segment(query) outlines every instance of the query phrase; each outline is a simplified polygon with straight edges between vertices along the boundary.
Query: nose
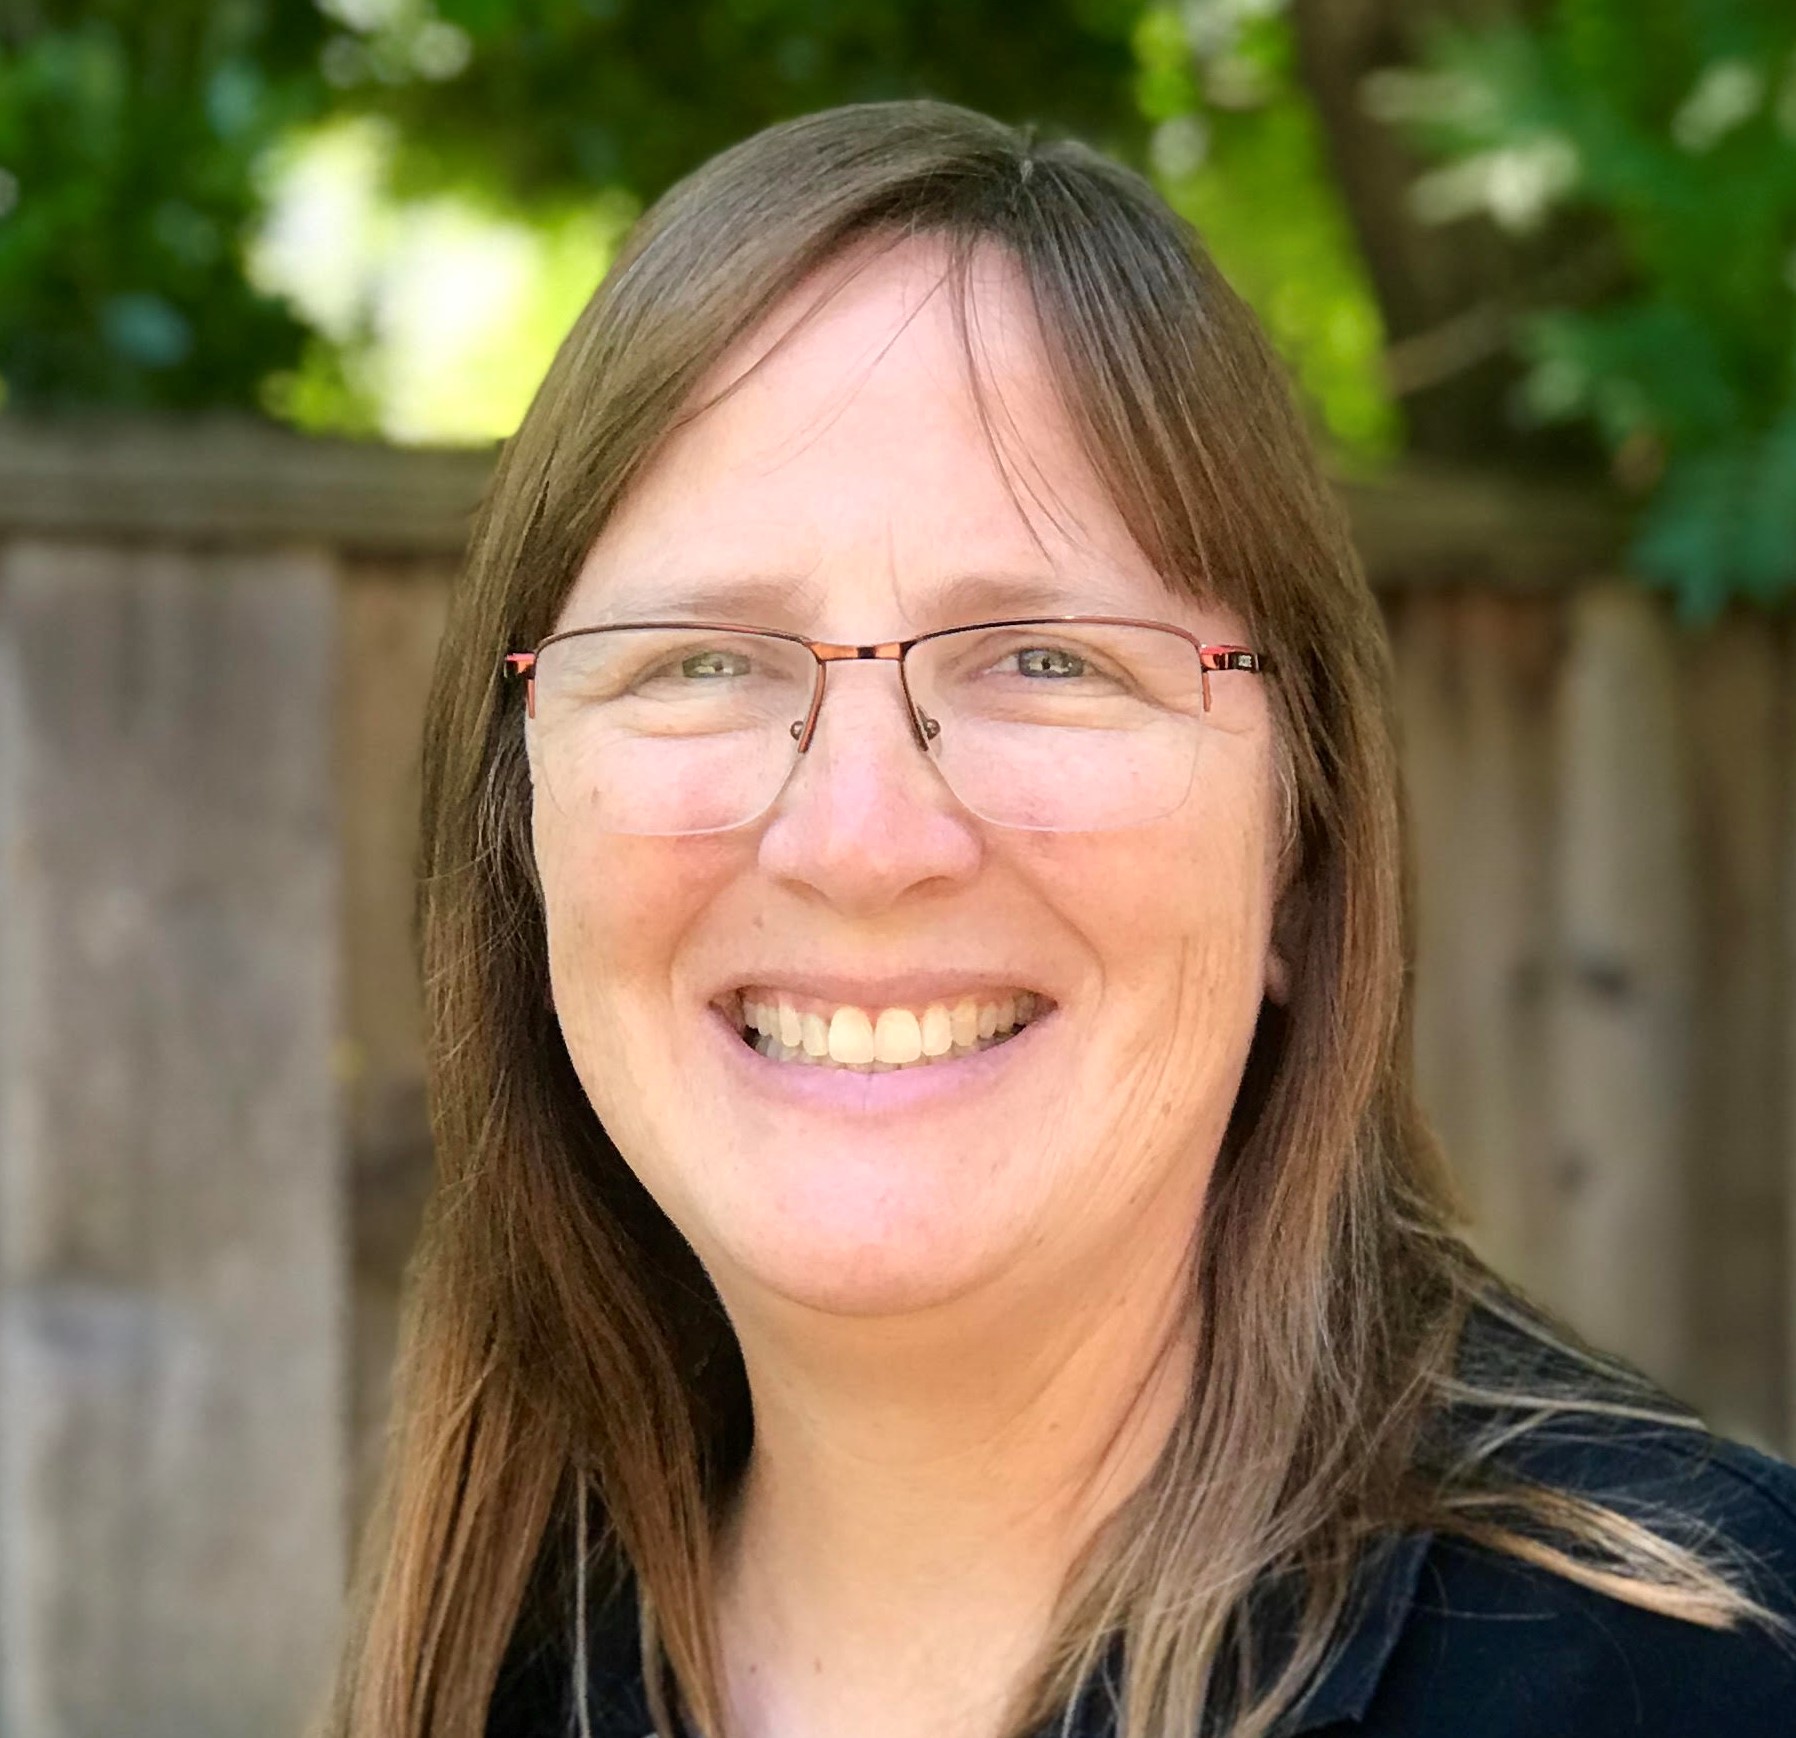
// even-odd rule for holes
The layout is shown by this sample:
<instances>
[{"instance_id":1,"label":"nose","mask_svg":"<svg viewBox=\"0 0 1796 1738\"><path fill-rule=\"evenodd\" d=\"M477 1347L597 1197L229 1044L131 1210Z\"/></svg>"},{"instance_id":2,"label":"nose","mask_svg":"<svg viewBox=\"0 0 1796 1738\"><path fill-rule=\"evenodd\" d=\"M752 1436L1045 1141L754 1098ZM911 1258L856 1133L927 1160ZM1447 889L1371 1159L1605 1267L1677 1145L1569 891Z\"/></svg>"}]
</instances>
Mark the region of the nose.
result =
<instances>
[{"instance_id":1,"label":"nose","mask_svg":"<svg viewBox=\"0 0 1796 1738\"><path fill-rule=\"evenodd\" d=\"M845 913L867 917L887 910L911 890L930 883L951 884L971 878L983 857L977 822L957 802L932 761L918 749L894 668L888 661L838 662L828 668L824 702L809 744L780 794L759 842L759 862L768 873L803 887Z\"/></svg>"}]
</instances>

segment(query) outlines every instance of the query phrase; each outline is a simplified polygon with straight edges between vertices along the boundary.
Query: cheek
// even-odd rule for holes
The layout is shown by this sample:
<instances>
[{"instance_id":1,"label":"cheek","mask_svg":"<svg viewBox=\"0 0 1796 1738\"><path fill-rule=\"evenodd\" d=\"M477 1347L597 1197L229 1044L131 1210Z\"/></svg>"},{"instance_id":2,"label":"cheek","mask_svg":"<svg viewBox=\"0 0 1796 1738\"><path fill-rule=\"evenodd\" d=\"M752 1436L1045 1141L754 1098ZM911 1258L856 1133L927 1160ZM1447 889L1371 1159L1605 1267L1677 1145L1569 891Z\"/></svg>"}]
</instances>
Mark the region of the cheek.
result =
<instances>
[{"instance_id":1,"label":"cheek","mask_svg":"<svg viewBox=\"0 0 1796 1738\"><path fill-rule=\"evenodd\" d=\"M1250 854L1215 840L1185 836L1156 854L1142 853L1116 887L1117 928L1105 943L1110 959L1105 992L1118 1043L1125 1047L1115 1069L1127 1119L1166 1131L1179 1151L1193 1133L1218 1137L1235 1096L1264 995L1267 913Z\"/></svg>"},{"instance_id":2,"label":"cheek","mask_svg":"<svg viewBox=\"0 0 1796 1738\"><path fill-rule=\"evenodd\" d=\"M552 1000L572 1059L598 1109L600 1092L609 1097L646 1062L666 1052L674 967L682 941L705 906L714 876L701 853L686 851L668 841L593 834L552 815L532 824L538 873L543 896ZM621 1055L629 1058L628 1067L606 1066Z\"/></svg>"},{"instance_id":3,"label":"cheek","mask_svg":"<svg viewBox=\"0 0 1796 1738\"><path fill-rule=\"evenodd\" d=\"M682 1145L669 1127L682 1101L681 1064L673 1015L673 972L682 939L705 900L696 878L665 841L589 835L552 824L536 828L538 872L543 891L549 970L548 994L571 1063L591 1108L609 1138L665 1212L682 1224L690 1217L679 1167L664 1156Z\"/></svg>"},{"instance_id":4,"label":"cheek","mask_svg":"<svg viewBox=\"0 0 1796 1738\"><path fill-rule=\"evenodd\" d=\"M1217 820L1180 815L1154 826L1111 835L1069 836L1034 846L1030 872L1042 886L1054 886L1054 901L1083 934L1107 996L1132 993L1142 998L1141 1015L1147 1018L1156 1002L1164 1015L1177 1012L1181 1003L1239 998L1257 1009L1271 919L1273 864L1267 840L1258 828L1229 817L1226 808Z\"/></svg>"},{"instance_id":5,"label":"cheek","mask_svg":"<svg viewBox=\"0 0 1796 1738\"><path fill-rule=\"evenodd\" d=\"M533 822L533 842L544 911L550 972L556 1008L565 1025L631 967L627 956L628 932L620 920L627 893L620 885L615 863L595 839L551 813L547 819L540 809Z\"/></svg>"}]
</instances>

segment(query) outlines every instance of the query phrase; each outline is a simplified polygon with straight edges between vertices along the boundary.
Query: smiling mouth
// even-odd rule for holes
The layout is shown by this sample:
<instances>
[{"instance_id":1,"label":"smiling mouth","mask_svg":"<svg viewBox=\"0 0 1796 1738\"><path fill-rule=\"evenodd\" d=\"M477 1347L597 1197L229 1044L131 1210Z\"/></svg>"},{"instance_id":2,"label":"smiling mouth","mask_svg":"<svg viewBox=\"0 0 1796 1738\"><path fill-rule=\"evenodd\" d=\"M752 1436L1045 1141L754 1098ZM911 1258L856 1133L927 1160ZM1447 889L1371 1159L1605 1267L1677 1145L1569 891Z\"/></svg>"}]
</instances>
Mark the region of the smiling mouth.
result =
<instances>
[{"instance_id":1,"label":"smiling mouth","mask_svg":"<svg viewBox=\"0 0 1796 1738\"><path fill-rule=\"evenodd\" d=\"M747 986L727 998L722 1010L731 1018L742 1041L770 1060L796 1065L869 1073L921 1068L960 1059L1000 1045L1055 1008L1050 997L1022 989L999 996L987 993L931 1002L919 1008L831 1005L760 986Z\"/></svg>"}]
</instances>

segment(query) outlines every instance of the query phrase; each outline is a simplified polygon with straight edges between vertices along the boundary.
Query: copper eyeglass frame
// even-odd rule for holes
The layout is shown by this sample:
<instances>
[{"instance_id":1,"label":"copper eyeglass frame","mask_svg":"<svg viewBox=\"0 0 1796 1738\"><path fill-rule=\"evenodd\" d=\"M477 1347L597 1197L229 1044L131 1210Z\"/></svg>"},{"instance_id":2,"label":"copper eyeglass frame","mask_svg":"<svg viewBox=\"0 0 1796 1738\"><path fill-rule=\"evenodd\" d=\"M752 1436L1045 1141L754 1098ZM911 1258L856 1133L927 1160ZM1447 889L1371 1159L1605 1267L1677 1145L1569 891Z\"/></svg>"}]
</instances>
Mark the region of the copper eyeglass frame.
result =
<instances>
[{"instance_id":1,"label":"copper eyeglass frame","mask_svg":"<svg viewBox=\"0 0 1796 1738\"><path fill-rule=\"evenodd\" d=\"M1210 677L1213 672L1231 670L1265 673L1268 661L1252 648L1236 644L1206 642L1179 625L1143 618L1085 614L985 620L934 630L902 640L861 645L814 640L789 631L721 621L656 620L608 623L564 630L544 638L533 651L506 653L501 665L507 675L524 679L527 716L534 718L534 666L546 647L570 638L625 629L693 629L757 634L804 646L817 661L817 678L806 717L789 727L800 754L807 750L819 718L830 662L881 659L895 661L913 736L920 750L927 754L929 742L940 730L939 722L924 715L911 696L903 660L912 647L933 639L982 629L1067 624L1133 626L1170 632L1187 641L1199 657L1203 710L1211 709Z\"/></svg>"}]
</instances>

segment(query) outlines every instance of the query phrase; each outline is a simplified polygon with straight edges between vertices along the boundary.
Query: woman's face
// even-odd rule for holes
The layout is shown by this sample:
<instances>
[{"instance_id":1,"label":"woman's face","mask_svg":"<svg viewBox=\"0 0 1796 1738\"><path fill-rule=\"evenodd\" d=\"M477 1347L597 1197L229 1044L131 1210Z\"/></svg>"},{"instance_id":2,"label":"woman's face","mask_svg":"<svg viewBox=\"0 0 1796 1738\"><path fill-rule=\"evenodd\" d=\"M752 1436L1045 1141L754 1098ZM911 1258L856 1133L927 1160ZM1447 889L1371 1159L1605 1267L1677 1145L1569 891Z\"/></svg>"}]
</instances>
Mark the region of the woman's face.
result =
<instances>
[{"instance_id":1,"label":"woman's face","mask_svg":"<svg viewBox=\"0 0 1796 1738\"><path fill-rule=\"evenodd\" d=\"M986 1292L1040 1298L1184 1251L1262 1005L1283 970L1269 944L1277 851L1273 745L1263 677L1233 674L1227 729L1207 728L1190 797L1166 817L1124 830L1043 832L993 826L964 810L912 738L893 664L833 664L815 737L769 812L735 831L681 837L605 834L537 788L532 827L546 913L553 1000L572 1060L612 1140L709 1269L732 1312L776 1297L839 1314L900 1314ZM1021 474L1013 497L982 430L935 245L907 241L848 275L839 261L730 356L700 397L739 376L829 283L828 304L736 388L673 436L611 518L578 575L556 626L692 616L682 592L776 583L703 615L863 644L1005 615L1098 612L1173 621L1213 641L1246 642L1242 621L1170 591L1139 550L1089 467L1049 383L1027 293L1013 265L989 252L975 274L974 312L995 391L1001 440ZM926 1046L1019 991L1052 1005L1004 1044L878 1073L765 1057L743 1042L733 1019L741 991L818 1032L906 1009ZM946 590L969 575L989 587L974 607Z\"/></svg>"}]
</instances>

